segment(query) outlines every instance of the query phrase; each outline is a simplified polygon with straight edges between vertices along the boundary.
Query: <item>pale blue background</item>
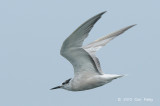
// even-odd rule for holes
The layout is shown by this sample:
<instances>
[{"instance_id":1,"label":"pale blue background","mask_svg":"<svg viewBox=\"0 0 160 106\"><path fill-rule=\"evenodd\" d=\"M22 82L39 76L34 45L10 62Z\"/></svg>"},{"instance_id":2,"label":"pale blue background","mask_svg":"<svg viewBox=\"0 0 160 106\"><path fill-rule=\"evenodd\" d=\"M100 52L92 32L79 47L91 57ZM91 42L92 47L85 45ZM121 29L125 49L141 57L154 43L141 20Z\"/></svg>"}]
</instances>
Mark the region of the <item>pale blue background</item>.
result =
<instances>
[{"instance_id":1,"label":"pale blue background","mask_svg":"<svg viewBox=\"0 0 160 106\"><path fill-rule=\"evenodd\" d=\"M159 91L160 87L159 83L160 79L160 34L160 0L1 0L0 3L0 106L130 106L158 106L160 103L160 95ZM101 62L102 68L105 73L116 74L128 74L128 76L118 79L107 85L91 90L79 92L71 92L63 90L58 90L50 91L49 89L60 84L67 79L73 77L73 69L70 63L62 57L60 56L59 51L64 40L70 34L81 24L89 18L105 10L108 11L98 22L93 29L84 44L86 44L102 36L129 25L138 24L138 25L128 31L110 42L107 46L100 50L97 54ZM153 98L154 100L152 103L143 101L139 102L117 102L117 98Z\"/></svg>"}]
</instances>

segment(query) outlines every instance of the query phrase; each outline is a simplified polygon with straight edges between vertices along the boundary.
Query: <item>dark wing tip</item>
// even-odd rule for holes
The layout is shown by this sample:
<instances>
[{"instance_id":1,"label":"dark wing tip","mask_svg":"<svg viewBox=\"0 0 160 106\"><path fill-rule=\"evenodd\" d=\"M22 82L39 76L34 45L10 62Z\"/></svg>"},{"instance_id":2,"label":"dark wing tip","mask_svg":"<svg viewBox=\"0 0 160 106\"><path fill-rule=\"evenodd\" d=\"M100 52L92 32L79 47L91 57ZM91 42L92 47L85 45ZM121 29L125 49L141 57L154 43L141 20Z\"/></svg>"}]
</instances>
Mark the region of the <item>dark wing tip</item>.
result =
<instances>
[{"instance_id":1,"label":"dark wing tip","mask_svg":"<svg viewBox=\"0 0 160 106\"><path fill-rule=\"evenodd\" d=\"M125 28L124 27L124 31L125 31L135 26L136 25L138 24L134 24L129 26Z\"/></svg>"},{"instance_id":2,"label":"dark wing tip","mask_svg":"<svg viewBox=\"0 0 160 106\"><path fill-rule=\"evenodd\" d=\"M97 16L101 16L108 11L103 11L105 12L102 12L96 15Z\"/></svg>"},{"instance_id":3,"label":"dark wing tip","mask_svg":"<svg viewBox=\"0 0 160 106\"><path fill-rule=\"evenodd\" d=\"M104 11L98 14L103 14L107 12L108 11Z\"/></svg>"},{"instance_id":4,"label":"dark wing tip","mask_svg":"<svg viewBox=\"0 0 160 106\"><path fill-rule=\"evenodd\" d=\"M130 28L137 25L138 24L134 24L129 26Z\"/></svg>"}]
</instances>

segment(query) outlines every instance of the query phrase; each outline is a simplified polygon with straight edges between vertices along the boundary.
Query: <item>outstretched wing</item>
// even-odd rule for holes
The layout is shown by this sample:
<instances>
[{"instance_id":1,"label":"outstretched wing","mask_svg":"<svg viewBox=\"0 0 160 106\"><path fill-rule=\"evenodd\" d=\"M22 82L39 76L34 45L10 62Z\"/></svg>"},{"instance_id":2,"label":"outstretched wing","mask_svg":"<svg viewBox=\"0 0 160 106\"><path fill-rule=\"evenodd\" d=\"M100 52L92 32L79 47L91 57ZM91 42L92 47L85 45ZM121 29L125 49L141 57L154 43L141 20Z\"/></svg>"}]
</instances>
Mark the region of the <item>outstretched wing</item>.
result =
<instances>
[{"instance_id":1,"label":"outstretched wing","mask_svg":"<svg viewBox=\"0 0 160 106\"><path fill-rule=\"evenodd\" d=\"M136 25L130 25L130 26L123 28L115 32L105 36L99 39L98 39L95 41L83 47L84 50L88 52L93 59L95 63L98 70L102 73L101 66L100 68L100 63L98 59L95 54L96 52L97 51L104 46L110 41L119 35L123 33L130 28Z\"/></svg>"},{"instance_id":2,"label":"outstretched wing","mask_svg":"<svg viewBox=\"0 0 160 106\"><path fill-rule=\"evenodd\" d=\"M85 51L82 47L83 42L84 40L88 35L90 31L93 27L94 25L101 17L105 12L103 12L91 18L84 23L79 27L64 41L60 52L62 56L66 58L73 66L74 67L74 71L75 75L76 75L83 72L85 73L94 74L103 74L99 72L93 59L88 52Z\"/></svg>"}]
</instances>

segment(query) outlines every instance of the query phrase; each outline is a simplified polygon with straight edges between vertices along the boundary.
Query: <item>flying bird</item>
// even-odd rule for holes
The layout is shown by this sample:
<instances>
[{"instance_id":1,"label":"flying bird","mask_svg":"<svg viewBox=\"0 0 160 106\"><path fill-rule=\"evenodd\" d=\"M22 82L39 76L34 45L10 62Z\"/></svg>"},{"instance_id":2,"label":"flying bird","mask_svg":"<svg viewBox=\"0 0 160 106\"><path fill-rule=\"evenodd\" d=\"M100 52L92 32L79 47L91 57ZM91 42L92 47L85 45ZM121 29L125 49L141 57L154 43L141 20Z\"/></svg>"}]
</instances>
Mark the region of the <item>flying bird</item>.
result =
<instances>
[{"instance_id":1,"label":"flying bird","mask_svg":"<svg viewBox=\"0 0 160 106\"><path fill-rule=\"evenodd\" d=\"M127 30L136 25L131 25L121 29L117 31L105 36L100 38L85 46L82 45L85 39L89 34L94 25L101 17L106 11L105 11L94 16L85 22L81 25L68 37L66 39L63 43L62 48L61 46L60 54L65 58L73 65L74 71L74 78L71 78L62 83L61 85L50 89L52 90L60 88L71 91L80 91L92 89L98 87L99 87L108 83L115 79L119 78L124 76L125 75L109 74L104 74L102 71L99 60L98 59L95 54L96 52L97 51L104 46L110 41Z\"/></svg>"}]
</instances>

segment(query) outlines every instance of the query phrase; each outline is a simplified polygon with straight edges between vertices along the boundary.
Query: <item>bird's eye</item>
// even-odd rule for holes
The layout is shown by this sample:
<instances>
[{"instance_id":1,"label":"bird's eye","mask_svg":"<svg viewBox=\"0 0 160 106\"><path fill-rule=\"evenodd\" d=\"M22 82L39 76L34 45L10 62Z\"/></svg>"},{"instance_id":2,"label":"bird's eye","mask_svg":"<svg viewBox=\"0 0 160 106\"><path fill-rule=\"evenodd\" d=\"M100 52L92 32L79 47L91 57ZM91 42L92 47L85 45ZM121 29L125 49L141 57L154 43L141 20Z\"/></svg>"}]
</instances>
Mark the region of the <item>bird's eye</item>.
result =
<instances>
[{"instance_id":1,"label":"bird's eye","mask_svg":"<svg viewBox=\"0 0 160 106\"><path fill-rule=\"evenodd\" d=\"M66 81L61 84L63 85L69 83L69 81L72 79L70 79L66 80Z\"/></svg>"}]
</instances>

